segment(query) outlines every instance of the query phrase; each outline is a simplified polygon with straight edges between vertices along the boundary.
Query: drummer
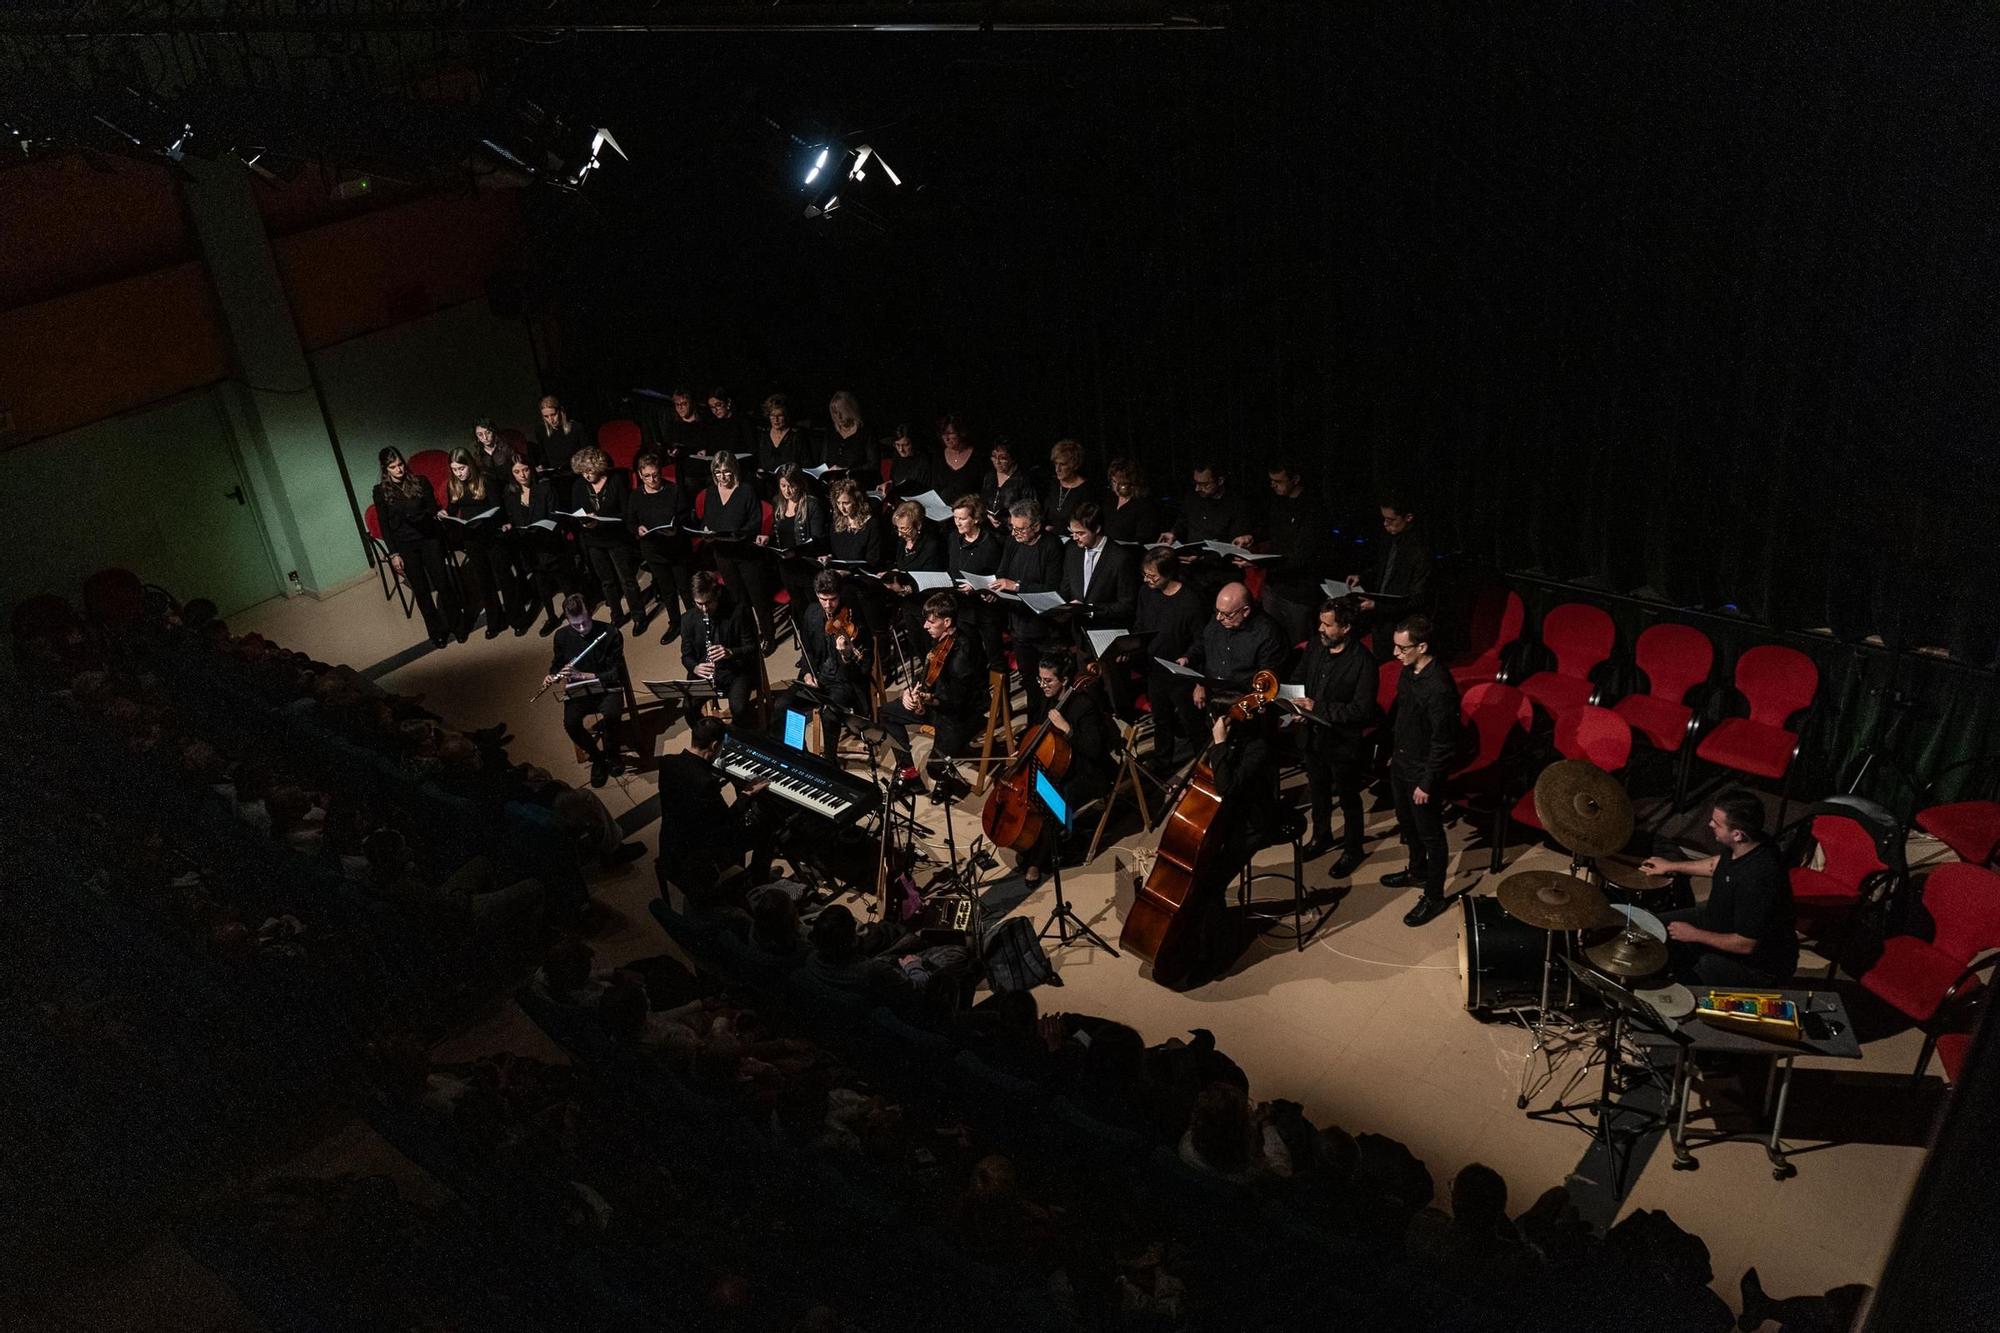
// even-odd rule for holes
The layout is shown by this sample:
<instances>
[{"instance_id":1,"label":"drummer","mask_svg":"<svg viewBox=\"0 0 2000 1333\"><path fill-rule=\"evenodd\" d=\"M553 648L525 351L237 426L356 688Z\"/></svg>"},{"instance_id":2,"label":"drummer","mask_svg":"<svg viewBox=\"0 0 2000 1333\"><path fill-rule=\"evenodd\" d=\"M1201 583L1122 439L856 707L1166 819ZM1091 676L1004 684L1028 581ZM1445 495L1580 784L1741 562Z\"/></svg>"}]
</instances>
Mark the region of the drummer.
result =
<instances>
[{"instance_id":1,"label":"drummer","mask_svg":"<svg viewBox=\"0 0 2000 1333\"><path fill-rule=\"evenodd\" d=\"M1694 860L1647 859L1638 867L1644 874L1713 876L1709 897L1696 908L1664 914L1676 976L1691 987L1785 987L1797 969L1796 912L1783 857L1764 831L1764 806L1752 792L1734 788L1716 797L1707 826L1722 850L1715 856Z\"/></svg>"}]
</instances>

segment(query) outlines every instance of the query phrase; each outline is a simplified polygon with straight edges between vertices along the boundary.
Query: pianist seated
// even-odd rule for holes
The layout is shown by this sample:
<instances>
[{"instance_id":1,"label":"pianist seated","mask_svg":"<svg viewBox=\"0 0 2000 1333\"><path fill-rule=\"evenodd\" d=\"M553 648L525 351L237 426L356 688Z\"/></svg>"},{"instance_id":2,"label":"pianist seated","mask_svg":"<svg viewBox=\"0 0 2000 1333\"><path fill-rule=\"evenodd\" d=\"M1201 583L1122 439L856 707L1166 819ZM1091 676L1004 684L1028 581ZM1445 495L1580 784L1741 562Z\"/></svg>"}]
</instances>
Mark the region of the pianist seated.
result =
<instances>
[{"instance_id":1,"label":"pianist seated","mask_svg":"<svg viewBox=\"0 0 2000 1333\"><path fill-rule=\"evenodd\" d=\"M696 717L691 724L687 750L662 757L658 766L661 819L659 870L665 879L678 879L683 867L711 856L717 867L742 866L747 856L753 884L768 881L778 823L763 796L767 781L736 779L719 766L728 728L715 718ZM737 787L737 798L732 805L722 795L725 781Z\"/></svg>"}]
</instances>

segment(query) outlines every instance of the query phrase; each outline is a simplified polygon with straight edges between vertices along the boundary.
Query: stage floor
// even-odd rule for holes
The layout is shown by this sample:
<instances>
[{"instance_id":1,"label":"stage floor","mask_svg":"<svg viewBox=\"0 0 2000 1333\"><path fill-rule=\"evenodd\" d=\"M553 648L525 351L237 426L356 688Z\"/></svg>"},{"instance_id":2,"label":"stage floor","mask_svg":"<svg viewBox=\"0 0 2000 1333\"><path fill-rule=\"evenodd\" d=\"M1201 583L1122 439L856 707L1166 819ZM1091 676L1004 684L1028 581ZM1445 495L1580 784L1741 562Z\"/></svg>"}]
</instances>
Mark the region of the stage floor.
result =
<instances>
[{"instance_id":1,"label":"stage floor","mask_svg":"<svg viewBox=\"0 0 2000 1333\"><path fill-rule=\"evenodd\" d=\"M1255 1099L1295 1099L1313 1122L1401 1138L1428 1165L1442 1197L1453 1174L1476 1159L1504 1174L1513 1212L1567 1178L1590 1219L1606 1225L1634 1209L1664 1209L1709 1245L1717 1289L1735 1308L1742 1271L1756 1265L1767 1291L1788 1296L1878 1278L1922 1159L1939 1091L1907 1084L1921 1036L1905 1029L1867 1040L1861 1062L1802 1060L1789 1121L1798 1175L1775 1182L1761 1143L1732 1141L1700 1149L1698 1171L1671 1171L1671 1153L1656 1139L1634 1153L1627 1196L1615 1201L1581 1131L1527 1119L1515 1102L1529 1035L1513 1021L1480 1022L1466 1012L1456 955L1461 916L1456 909L1415 930L1401 924L1412 892L1381 889L1379 878L1403 865L1390 810L1370 815L1370 856L1313 943L1303 953L1277 941L1257 941L1222 978L1188 994L1172 994L1142 976L1138 960L1079 945L1051 952L1065 985L1037 992L1044 1010L1098 1014L1131 1024L1151 1043L1204 1027L1249 1074ZM386 668L377 679L468 728L506 719L517 737L509 752L573 782L584 782L552 697L527 707L549 660L549 640L510 634L430 652L420 629L370 583L328 600L272 601L230 618L233 632L257 631L322 660ZM1070 900L1097 931L1115 943L1136 871L1157 842L1128 816L1113 827L1125 837L1063 880ZM655 883L649 857L594 885L608 922L592 939L602 964L661 952L669 946L646 910ZM465 1058L504 1046L548 1056L553 1051L514 1006L440 1050L441 1058ZM600 795L650 848L659 832L651 773L615 779ZM1048 883L1029 895L1005 856L1002 871L987 874L987 904L1044 919L1052 902ZM1463 820L1451 828L1456 888L1486 892L1487 852ZM678 644L662 648L651 633L625 648L634 678L679 678ZM1505 871L1564 868L1566 854L1520 841L1508 849ZM978 834L977 802L959 808L955 828L961 850ZM788 642L769 660L774 680L790 680L797 655ZM1307 866L1308 890L1327 888L1325 860ZM1580 1053L1558 1072L1539 1106L1582 1064ZM919 814L941 833L942 811L923 803ZM1936 859L1937 848L1912 845L1912 860ZM1850 1141L1822 1145L1811 1133L1840 1134ZM683 744L686 726L677 723L668 743Z\"/></svg>"}]
</instances>

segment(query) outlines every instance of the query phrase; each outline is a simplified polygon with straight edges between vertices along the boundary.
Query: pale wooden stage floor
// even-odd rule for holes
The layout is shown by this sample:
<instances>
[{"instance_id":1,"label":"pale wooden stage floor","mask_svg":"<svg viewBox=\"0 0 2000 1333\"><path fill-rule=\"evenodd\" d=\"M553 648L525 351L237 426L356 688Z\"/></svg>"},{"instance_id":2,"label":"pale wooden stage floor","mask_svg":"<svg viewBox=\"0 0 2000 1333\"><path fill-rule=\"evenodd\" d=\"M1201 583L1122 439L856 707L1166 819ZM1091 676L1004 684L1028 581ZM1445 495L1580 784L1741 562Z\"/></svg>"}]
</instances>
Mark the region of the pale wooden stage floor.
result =
<instances>
[{"instance_id":1,"label":"pale wooden stage floor","mask_svg":"<svg viewBox=\"0 0 2000 1333\"><path fill-rule=\"evenodd\" d=\"M1528 1120L1514 1105L1528 1034L1512 1022L1481 1023L1466 1013L1457 962L1458 911L1412 931L1400 921L1412 897L1379 887L1380 876L1402 865L1390 811L1370 815L1371 855L1310 948L1260 941L1222 978L1188 994L1172 994L1142 976L1138 960L1079 946L1052 953L1065 985L1038 992L1043 1009L1094 1013L1129 1023L1153 1043L1201 1026L1248 1071L1255 1098L1298 1100L1311 1120L1400 1138L1427 1163L1442 1196L1453 1173L1476 1159L1504 1174L1516 1212L1580 1167L1589 1141L1577 1130ZM1922 1159L1923 1121L1911 1131L1875 1136L1899 1141L1820 1145L1795 1139L1797 1177L1774 1182L1761 1144L1735 1141L1702 1148L1697 1172L1673 1172L1665 1145L1641 1153L1626 1197L1593 1219L1605 1223L1634 1209L1663 1209L1708 1243L1718 1291L1735 1307L1742 1271L1755 1264L1768 1291L1785 1296L1878 1278ZM530 633L424 653L380 677L385 687L419 696L451 722L472 728L505 718L517 737L509 752L571 781L584 781L551 698L526 707L549 659L549 642ZM370 667L420 644L422 628L367 584L323 603L302 599L266 603L231 619L232 631L257 630L323 660ZM645 908L655 891L650 859L642 859L594 885L611 923L591 940L603 963L660 953L668 946ZM1070 900L1099 933L1116 942L1133 875L1156 838L1136 832L1063 880ZM440 1058L465 1058L503 1047L561 1058L511 1002L490 1021L439 1048ZM1801 1060L1800 1088L1815 1065L1878 1086L1910 1070L1921 1038L1907 1030L1868 1043L1861 1063ZM679 678L678 645L662 648L651 633L625 647L634 677ZM600 793L621 817L656 794L650 773L615 780ZM1480 879L1488 853L1470 849L1463 821L1451 829L1459 888ZM1515 844L1505 867L1560 869L1568 859L1544 845ZM1816 1105L1793 1120L1839 1123L1841 1099L1820 1077ZM360 1125L345 1132L341 1156L393 1154ZM1011 909L1042 921L1053 897L1046 883ZM978 833L977 802L959 808L955 828L961 849ZM1008 867L987 877L997 899L1017 898L1023 887ZM784 643L770 661L774 680L790 679L796 654ZM1308 888L1327 885L1324 860L1307 868ZM919 813L935 829L943 813L923 803ZM652 846L659 827L654 820L635 834ZM669 744L682 744L686 727L675 726ZM1557 1077L1558 1086L1581 1061L1580 1054Z\"/></svg>"}]
</instances>

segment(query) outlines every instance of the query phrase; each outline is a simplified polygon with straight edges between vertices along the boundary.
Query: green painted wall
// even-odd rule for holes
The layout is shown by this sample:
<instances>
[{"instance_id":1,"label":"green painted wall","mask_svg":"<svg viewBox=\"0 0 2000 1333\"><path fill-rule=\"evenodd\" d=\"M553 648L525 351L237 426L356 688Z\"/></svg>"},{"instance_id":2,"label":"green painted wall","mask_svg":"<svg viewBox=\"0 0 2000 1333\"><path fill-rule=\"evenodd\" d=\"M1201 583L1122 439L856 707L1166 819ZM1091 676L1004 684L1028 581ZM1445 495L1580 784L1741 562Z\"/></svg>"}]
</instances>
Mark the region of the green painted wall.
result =
<instances>
[{"instance_id":1,"label":"green painted wall","mask_svg":"<svg viewBox=\"0 0 2000 1333\"><path fill-rule=\"evenodd\" d=\"M0 453L0 490L14 498L5 538L11 556L0 563L0 604L45 591L74 597L82 580L99 569L124 566L186 598L213 597L225 614L277 594L283 585L254 503L240 503L225 493L242 484L247 502L258 498L244 478L230 424L213 388Z\"/></svg>"},{"instance_id":2,"label":"green painted wall","mask_svg":"<svg viewBox=\"0 0 2000 1333\"><path fill-rule=\"evenodd\" d=\"M483 300L445 309L409 323L358 338L311 354L357 497L364 509L379 473L376 457L380 448L393 445L409 455L426 448L449 449L470 443L472 422L485 415L503 426L529 431L537 419L540 388L526 331L521 322L496 319Z\"/></svg>"}]
</instances>

